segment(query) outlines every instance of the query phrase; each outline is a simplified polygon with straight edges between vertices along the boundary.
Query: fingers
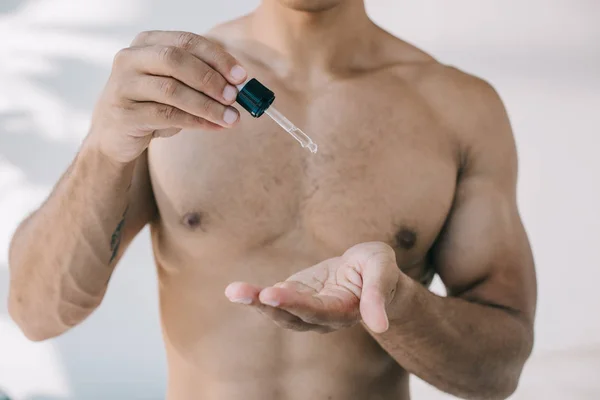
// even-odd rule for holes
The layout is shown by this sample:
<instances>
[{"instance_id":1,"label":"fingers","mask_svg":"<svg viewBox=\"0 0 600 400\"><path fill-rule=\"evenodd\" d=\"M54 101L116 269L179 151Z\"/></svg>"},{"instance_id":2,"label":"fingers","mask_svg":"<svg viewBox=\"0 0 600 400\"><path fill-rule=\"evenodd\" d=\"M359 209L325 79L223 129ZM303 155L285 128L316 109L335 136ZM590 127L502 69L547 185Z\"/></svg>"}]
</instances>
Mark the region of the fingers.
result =
<instances>
[{"instance_id":1,"label":"fingers","mask_svg":"<svg viewBox=\"0 0 600 400\"><path fill-rule=\"evenodd\" d=\"M316 296L310 291L303 291L295 287L291 287L279 286L266 288L261 291L259 295L259 299L262 304L269 305L286 311L298 317L303 321L310 324L322 325L326 325L337 329L353 325L357 319L357 308L358 298L349 295L346 299L336 296Z\"/></svg>"},{"instance_id":2,"label":"fingers","mask_svg":"<svg viewBox=\"0 0 600 400\"><path fill-rule=\"evenodd\" d=\"M235 102L238 92L234 85L241 83L246 79L246 73L234 57L217 44L201 36L183 32L173 32L153 31L141 33L133 42L132 47L121 50L115 57L113 71L116 100L113 104L117 104L126 110L136 109L142 112L136 117L150 115L151 119L147 124L160 131L154 136L169 136L179 128L189 127L213 129L233 126L239 119L239 112L230 105ZM129 102L142 102L143 107L130 106ZM155 116L163 116L166 118L158 121Z\"/></svg>"},{"instance_id":3,"label":"fingers","mask_svg":"<svg viewBox=\"0 0 600 400\"><path fill-rule=\"evenodd\" d=\"M239 121L239 112L232 106L238 94L236 85L244 82L247 74L234 57L213 41L189 32L143 32L137 36L131 47L119 51L115 56L110 77L93 115L94 136L98 138L100 147L110 157L121 162L131 162L147 148L152 138L173 136L185 128L209 130L217 130L230 127Z\"/></svg>"},{"instance_id":4,"label":"fingers","mask_svg":"<svg viewBox=\"0 0 600 400\"><path fill-rule=\"evenodd\" d=\"M246 73L237 60L220 46L214 42L202 36L187 32L159 31L150 31L139 34L134 40L132 46L164 46L178 48L202 60L216 71L230 83L234 85L243 83L246 78Z\"/></svg>"},{"instance_id":5,"label":"fingers","mask_svg":"<svg viewBox=\"0 0 600 400\"><path fill-rule=\"evenodd\" d=\"M226 296L231 302L249 305L254 303L258 301L259 294L262 289L260 287L243 282L234 282L227 286L225 293Z\"/></svg>"},{"instance_id":6,"label":"fingers","mask_svg":"<svg viewBox=\"0 0 600 400\"><path fill-rule=\"evenodd\" d=\"M375 291L364 293L364 295L360 305L360 311L362 319L366 326L375 333L382 333L387 331L389 327L389 322L386 311L386 304L382 295Z\"/></svg>"},{"instance_id":7,"label":"fingers","mask_svg":"<svg viewBox=\"0 0 600 400\"><path fill-rule=\"evenodd\" d=\"M172 106L154 102L138 102L127 105L128 112L123 118L131 121L126 122L134 123L142 129L153 130L164 130L165 135L159 134L154 136L168 136L180 129L188 128L191 129L221 129L221 127L210 122L187 113Z\"/></svg>"},{"instance_id":8,"label":"fingers","mask_svg":"<svg viewBox=\"0 0 600 400\"><path fill-rule=\"evenodd\" d=\"M280 308L272 307L258 302L253 305L259 312L272 320L277 325L282 328L301 332L312 331L322 333L327 333L332 331L332 328L315 324L307 323L297 316L292 314L289 312Z\"/></svg>"},{"instance_id":9,"label":"fingers","mask_svg":"<svg viewBox=\"0 0 600 400\"><path fill-rule=\"evenodd\" d=\"M362 290L360 302L360 311L363 321L369 329L377 333L385 332L389 327L389 322L386 311L386 307L394 297L400 273L396 263L394 252L389 246L377 243L366 243L353 248L344 254L347 263L355 266L361 274L362 280Z\"/></svg>"},{"instance_id":10,"label":"fingers","mask_svg":"<svg viewBox=\"0 0 600 400\"><path fill-rule=\"evenodd\" d=\"M140 102L152 102L164 104L173 107L186 113L211 122L214 124L226 127L230 126L238 120L239 114L235 108L229 106L225 106L206 95L195 90L173 78L160 76L144 75L140 75L129 82L122 90L127 92L127 98L133 101Z\"/></svg>"},{"instance_id":11,"label":"fingers","mask_svg":"<svg viewBox=\"0 0 600 400\"><path fill-rule=\"evenodd\" d=\"M226 288L225 293L226 297L232 302L251 306L265 316L271 319L274 323L282 328L302 332L309 331L313 331L321 333L327 333L332 331L331 328L308 323L297 316L293 315L285 310L267 305L260 302L259 295L261 291L260 287L246 283L240 282L236 282L231 284Z\"/></svg>"},{"instance_id":12,"label":"fingers","mask_svg":"<svg viewBox=\"0 0 600 400\"><path fill-rule=\"evenodd\" d=\"M192 88L204 94L225 105L230 105L235 101L237 94L237 89L226 81L224 77L202 60L179 48L175 47L157 45L146 47L135 47L122 50L115 59L116 67L125 70L134 70L140 73L158 76L172 77Z\"/></svg>"}]
</instances>

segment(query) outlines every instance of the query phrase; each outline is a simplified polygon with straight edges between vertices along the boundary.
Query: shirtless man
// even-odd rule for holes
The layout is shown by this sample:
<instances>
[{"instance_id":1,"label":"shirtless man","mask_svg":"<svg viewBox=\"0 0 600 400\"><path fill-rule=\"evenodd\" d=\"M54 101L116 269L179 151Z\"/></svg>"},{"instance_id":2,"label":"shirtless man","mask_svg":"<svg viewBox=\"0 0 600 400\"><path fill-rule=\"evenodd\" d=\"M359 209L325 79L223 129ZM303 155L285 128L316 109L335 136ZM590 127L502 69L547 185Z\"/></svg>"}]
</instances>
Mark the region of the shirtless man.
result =
<instances>
[{"instance_id":1,"label":"shirtless man","mask_svg":"<svg viewBox=\"0 0 600 400\"><path fill-rule=\"evenodd\" d=\"M301 399L409 399L409 372L446 392L466 399L504 399L514 391L532 347L536 293L535 272L530 248L516 206L517 159L511 128L500 99L487 83L447 66L380 29L367 18L362 0L264 0L253 14L217 27L204 36L178 32L145 32L115 58L112 74L95 110L91 129L78 155L44 204L18 228L10 248L11 286L9 312L30 340L43 340L59 335L84 320L101 302L113 269L130 241L149 223L160 286L160 306L169 369L168 400ZM255 119L235 105L236 86L248 77L256 77L277 94L276 106L314 138L320 149L313 156L266 117ZM426 289L437 272L448 289L448 297L439 297Z\"/></svg>"}]
</instances>

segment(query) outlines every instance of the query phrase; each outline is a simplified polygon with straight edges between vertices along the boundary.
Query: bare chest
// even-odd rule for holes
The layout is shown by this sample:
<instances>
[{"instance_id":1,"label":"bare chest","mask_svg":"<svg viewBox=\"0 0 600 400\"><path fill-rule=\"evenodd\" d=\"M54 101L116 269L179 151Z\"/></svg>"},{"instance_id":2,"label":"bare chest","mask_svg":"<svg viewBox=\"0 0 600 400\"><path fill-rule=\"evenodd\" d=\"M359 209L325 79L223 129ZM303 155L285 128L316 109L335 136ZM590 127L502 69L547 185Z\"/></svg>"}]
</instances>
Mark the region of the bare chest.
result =
<instances>
[{"instance_id":1,"label":"bare chest","mask_svg":"<svg viewBox=\"0 0 600 400\"><path fill-rule=\"evenodd\" d=\"M317 155L308 152L265 116L255 120L243 112L241 122L236 128L222 132L183 132L170 139L153 140L149 155L152 182L163 228L194 243L195 248L211 251L217 248L243 252L270 247L283 247L324 257L340 254L354 244L369 241L383 241L393 245L406 263L419 261L433 243L445 220L453 199L457 168L451 138L437 122L433 113L419 98L392 86L375 83L365 87L357 86L334 88L305 102L280 95L274 104L316 141L319 147Z\"/></svg>"}]
</instances>

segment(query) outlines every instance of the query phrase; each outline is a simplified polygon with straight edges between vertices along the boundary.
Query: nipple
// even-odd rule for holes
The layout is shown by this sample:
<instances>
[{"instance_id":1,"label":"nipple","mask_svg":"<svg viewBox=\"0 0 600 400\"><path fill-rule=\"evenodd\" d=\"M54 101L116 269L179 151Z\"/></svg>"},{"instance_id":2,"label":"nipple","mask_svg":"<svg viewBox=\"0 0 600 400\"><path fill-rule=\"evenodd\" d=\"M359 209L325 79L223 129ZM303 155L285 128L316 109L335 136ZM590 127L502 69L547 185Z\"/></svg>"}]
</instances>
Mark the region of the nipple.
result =
<instances>
[{"instance_id":1,"label":"nipple","mask_svg":"<svg viewBox=\"0 0 600 400\"><path fill-rule=\"evenodd\" d=\"M189 212L184 215L182 219L182 224L191 229L194 229L200 226L202 219L200 214L196 212Z\"/></svg>"},{"instance_id":2,"label":"nipple","mask_svg":"<svg viewBox=\"0 0 600 400\"><path fill-rule=\"evenodd\" d=\"M409 250L413 248L416 243L417 239L417 235L415 231L411 229L403 227L396 235L396 242L397 246L405 250Z\"/></svg>"}]
</instances>

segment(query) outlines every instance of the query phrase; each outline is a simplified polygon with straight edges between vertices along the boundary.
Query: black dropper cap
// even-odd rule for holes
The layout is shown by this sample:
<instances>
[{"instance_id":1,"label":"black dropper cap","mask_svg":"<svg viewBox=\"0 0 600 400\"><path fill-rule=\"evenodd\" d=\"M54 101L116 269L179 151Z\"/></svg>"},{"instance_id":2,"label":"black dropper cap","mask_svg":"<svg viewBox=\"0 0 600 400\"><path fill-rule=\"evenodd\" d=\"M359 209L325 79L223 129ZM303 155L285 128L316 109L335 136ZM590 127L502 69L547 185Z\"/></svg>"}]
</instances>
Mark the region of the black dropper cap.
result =
<instances>
[{"instance_id":1,"label":"black dropper cap","mask_svg":"<svg viewBox=\"0 0 600 400\"><path fill-rule=\"evenodd\" d=\"M253 117L257 118L261 116L268 107L272 104L275 99L275 94L256 79L253 78L245 83L243 87L239 90L236 102L249 112Z\"/></svg>"}]
</instances>

